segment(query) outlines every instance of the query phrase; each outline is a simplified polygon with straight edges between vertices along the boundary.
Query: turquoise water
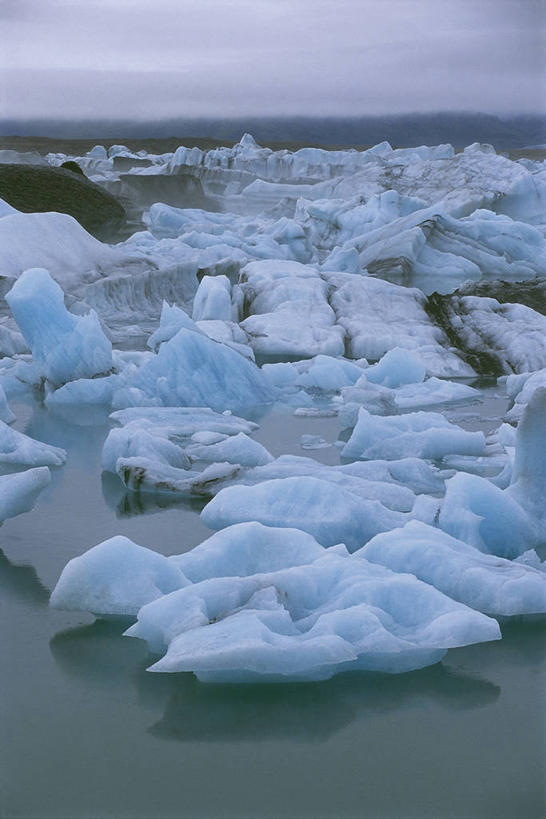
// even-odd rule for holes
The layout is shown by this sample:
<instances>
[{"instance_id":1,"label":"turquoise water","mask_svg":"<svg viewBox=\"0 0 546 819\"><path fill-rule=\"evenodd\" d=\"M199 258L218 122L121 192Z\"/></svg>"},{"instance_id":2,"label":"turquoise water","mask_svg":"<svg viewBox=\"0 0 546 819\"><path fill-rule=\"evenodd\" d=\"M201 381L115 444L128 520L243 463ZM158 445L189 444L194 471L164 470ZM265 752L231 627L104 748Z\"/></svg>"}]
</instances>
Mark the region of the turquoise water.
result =
<instances>
[{"instance_id":1,"label":"turquoise water","mask_svg":"<svg viewBox=\"0 0 546 819\"><path fill-rule=\"evenodd\" d=\"M13 404L18 428L44 441L68 448L69 456L32 512L6 522L0 530L0 573L2 610L1 817L44 819L154 819L206 817L238 819L378 817L392 819L432 817L534 819L542 815L544 640L540 624L503 626L503 641L450 651L438 666L401 676L345 675L321 684L274 686L206 686L189 675L152 675L145 670L151 659L143 642L122 637L123 623L96 621L90 615L49 610L48 596L67 560L107 537L120 533L167 555L187 550L209 534L198 518L200 504L182 503L164 508L128 497L115 477L100 478L100 451L109 426L100 413L58 418L35 403ZM336 419L291 419L275 416L265 420L258 436L265 444L334 462L338 450L298 451L299 436L305 432L335 440ZM476 413L487 416L484 406L457 410L473 425Z\"/></svg>"}]
</instances>

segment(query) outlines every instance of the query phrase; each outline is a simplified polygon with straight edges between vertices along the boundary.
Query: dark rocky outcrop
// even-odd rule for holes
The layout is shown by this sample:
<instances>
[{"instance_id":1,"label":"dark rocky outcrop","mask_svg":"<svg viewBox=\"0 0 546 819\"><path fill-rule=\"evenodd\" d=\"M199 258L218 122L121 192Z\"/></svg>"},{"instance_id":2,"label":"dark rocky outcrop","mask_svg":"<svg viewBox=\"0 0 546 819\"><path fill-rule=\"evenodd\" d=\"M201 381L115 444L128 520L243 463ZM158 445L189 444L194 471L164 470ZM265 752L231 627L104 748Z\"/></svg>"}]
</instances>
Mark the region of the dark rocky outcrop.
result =
<instances>
[{"instance_id":1,"label":"dark rocky outcrop","mask_svg":"<svg viewBox=\"0 0 546 819\"><path fill-rule=\"evenodd\" d=\"M506 364L500 351L491 346L486 333L482 336L476 333L476 327L469 333L466 326L469 319L467 314L468 304L465 297L491 298L502 304L522 304L541 314L546 316L546 277L537 278L518 282L508 282L500 280L468 282L450 294L433 293L426 299L425 308L429 316L443 331L447 337L451 346L456 347L459 353L479 374L498 377L506 372Z\"/></svg>"},{"instance_id":2,"label":"dark rocky outcrop","mask_svg":"<svg viewBox=\"0 0 546 819\"><path fill-rule=\"evenodd\" d=\"M496 299L499 303L517 303L525 305L546 316L546 277L538 277L530 280L515 282L509 282L501 280L470 282L463 285L455 292L460 296L474 296L492 298Z\"/></svg>"},{"instance_id":3,"label":"dark rocky outcrop","mask_svg":"<svg viewBox=\"0 0 546 819\"><path fill-rule=\"evenodd\" d=\"M444 295L435 292L428 297L425 306L426 311L431 319L441 328L447 337L451 346L456 348L461 357L479 374L499 377L503 373L502 365L496 355L483 350L477 350L469 347L465 338L457 326L461 318L460 314L453 309L453 294Z\"/></svg>"},{"instance_id":4,"label":"dark rocky outcrop","mask_svg":"<svg viewBox=\"0 0 546 819\"><path fill-rule=\"evenodd\" d=\"M104 241L114 238L125 223L126 216L124 208L112 195L71 169L26 165L6 164L0 166L0 197L21 212L44 212L55 211L71 215L91 234Z\"/></svg>"},{"instance_id":5,"label":"dark rocky outcrop","mask_svg":"<svg viewBox=\"0 0 546 819\"><path fill-rule=\"evenodd\" d=\"M72 160L67 160L59 166L62 168L68 170L85 177L85 175L83 171L78 163Z\"/></svg>"}]
</instances>

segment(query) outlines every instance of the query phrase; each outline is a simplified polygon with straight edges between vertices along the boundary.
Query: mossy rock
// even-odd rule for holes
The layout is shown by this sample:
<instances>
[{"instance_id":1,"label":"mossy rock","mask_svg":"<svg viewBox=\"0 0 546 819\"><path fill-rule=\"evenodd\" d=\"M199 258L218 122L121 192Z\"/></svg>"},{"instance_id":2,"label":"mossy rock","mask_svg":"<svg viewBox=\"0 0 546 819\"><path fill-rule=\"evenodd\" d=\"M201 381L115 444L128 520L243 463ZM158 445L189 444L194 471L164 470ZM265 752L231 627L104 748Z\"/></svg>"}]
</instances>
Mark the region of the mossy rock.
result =
<instances>
[{"instance_id":1,"label":"mossy rock","mask_svg":"<svg viewBox=\"0 0 546 819\"><path fill-rule=\"evenodd\" d=\"M60 167L73 172L82 176L85 177L85 175L83 171L78 163L72 160L68 160L60 165Z\"/></svg>"},{"instance_id":2,"label":"mossy rock","mask_svg":"<svg viewBox=\"0 0 546 819\"><path fill-rule=\"evenodd\" d=\"M91 234L104 241L114 238L125 222L126 218L125 210L116 198L84 176L67 169L32 165L6 164L0 166L0 197L18 210L26 213L55 211L71 215Z\"/></svg>"}]
</instances>

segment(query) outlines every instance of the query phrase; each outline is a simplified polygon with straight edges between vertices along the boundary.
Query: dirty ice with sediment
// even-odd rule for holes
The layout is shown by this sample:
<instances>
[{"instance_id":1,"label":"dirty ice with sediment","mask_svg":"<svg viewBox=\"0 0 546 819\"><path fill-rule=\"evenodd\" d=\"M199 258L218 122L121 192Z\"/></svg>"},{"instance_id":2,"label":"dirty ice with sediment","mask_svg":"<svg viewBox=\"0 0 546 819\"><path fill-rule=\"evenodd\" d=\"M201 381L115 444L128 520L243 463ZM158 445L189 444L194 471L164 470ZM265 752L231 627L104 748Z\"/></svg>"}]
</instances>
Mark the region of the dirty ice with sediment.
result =
<instances>
[{"instance_id":1,"label":"dirty ice with sediment","mask_svg":"<svg viewBox=\"0 0 546 819\"><path fill-rule=\"evenodd\" d=\"M129 496L145 498L148 509L169 499L199 499L201 522L213 533L190 550L180 529L180 553L165 556L116 533L66 564L50 597L54 608L133 618L126 634L149 644L151 672L192 672L203 682L318 681L347 670L402 673L439 662L450 648L500 639L505 618L538 618L546 612L546 578L543 561L546 542L546 165L529 159L514 161L479 143L457 152L449 145L394 150L387 142L366 150L269 150L247 134L233 148L178 148L174 153L157 155L98 145L81 158L49 153L44 161L54 168L73 158L89 179L125 202L132 227L114 243L100 242L67 213L20 212L7 202L0 202L0 264L3 298L0 319L0 458L0 515L3 520L30 510L50 481L50 470L62 469L67 452L14 430L10 402L26 395L61 417L92 407L109 414L110 426L100 454L102 468ZM275 414L304 431L298 445L279 452L279 442L260 433ZM315 419L327 420L330 440L316 434Z\"/></svg>"}]
</instances>

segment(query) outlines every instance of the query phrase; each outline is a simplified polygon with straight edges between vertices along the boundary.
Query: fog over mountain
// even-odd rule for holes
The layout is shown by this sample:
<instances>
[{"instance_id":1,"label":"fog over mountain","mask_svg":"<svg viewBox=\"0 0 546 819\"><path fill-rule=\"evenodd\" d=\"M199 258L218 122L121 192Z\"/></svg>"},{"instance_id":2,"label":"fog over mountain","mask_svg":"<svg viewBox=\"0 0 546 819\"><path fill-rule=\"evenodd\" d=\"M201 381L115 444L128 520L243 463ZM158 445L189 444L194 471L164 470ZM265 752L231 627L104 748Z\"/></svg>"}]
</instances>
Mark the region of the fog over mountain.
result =
<instances>
[{"instance_id":1,"label":"fog over mountain","mask_svg":"<svg viewBox=\"0 0 546 819\"><path fill-rule=\"evenodd\" d=\"M366 146L389 140L393 145L411 146L449 142L459 147L478 141L492 144L499 150L515 149L546 143L546 117L542 115L516 115L500 117L495 115L464 112L432 112L425 114L402 114L387 116L349 117L265 117L189 119L169 119L138 122L127 120L85 120L77 121L45 119L41 120L5 120L0 123L0 136L18 135L27 136L37 135L58 139L108 139L121 140L158 138L172 139L173 145L158 146L157 150L172 150L182 141L189 141L193 138L216 140L222 143L237 141L243 133L250 132L263 144L288 143L306 143L320 145L349 146Z\"/></svg>"}]
</instances>

